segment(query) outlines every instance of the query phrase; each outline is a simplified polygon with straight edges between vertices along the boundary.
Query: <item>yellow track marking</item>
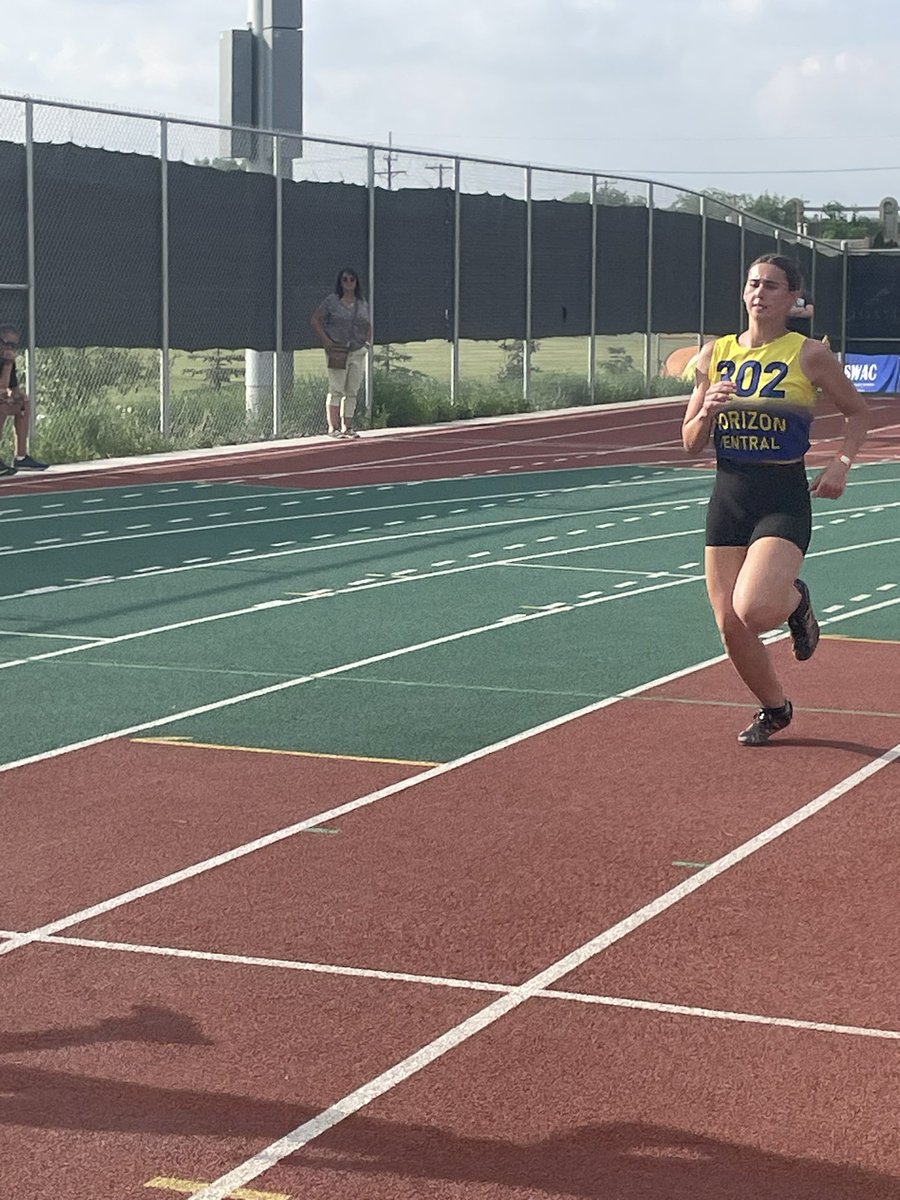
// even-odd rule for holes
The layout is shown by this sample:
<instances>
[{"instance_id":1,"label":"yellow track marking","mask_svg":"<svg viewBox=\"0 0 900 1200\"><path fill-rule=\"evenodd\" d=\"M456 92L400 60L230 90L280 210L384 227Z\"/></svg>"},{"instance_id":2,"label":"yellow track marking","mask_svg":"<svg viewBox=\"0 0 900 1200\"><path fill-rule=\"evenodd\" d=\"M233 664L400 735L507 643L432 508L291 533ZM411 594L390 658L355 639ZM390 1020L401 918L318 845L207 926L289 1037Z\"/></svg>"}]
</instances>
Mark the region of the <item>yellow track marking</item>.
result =
<instances>
[{"instance_id":1,"label":"yellow track marking","mask_svg":"<svg viewBox=\"0 0 900 1200\"><path fill-rule=\"evenodd\" d=\"M170 737L158 738L132 738L131 741L136 743L207 749L212 749L264 754L368 763L424 767L429 768L442 764L436 762L387 758L294 751L278 749L195 742L188 738Z\"/></svg>"},{"instance_id":2,"label":"yellow track marking","mask_svg":"<svg viewBox=\"0 0 900 1200\"><path fill-rule=\"evenodd\" d=\"M145 1187L174 1191L185 1194L192 1195L209 1186L208 1182L164 1177L157 1177L144 1184ZM229 1200L291 1200L290 1196L285 1193L266 1192L257 1190L240 1188L228 1194Z\"/></svg>"},{"instance_id":3,"label":"yellow track marking","mask_svg":"<svg viewBox=\"0 0 900 1200\"><path fill-rule=\"evenodd\" d=\"M837 634L822 634L822 639L848 641L887 645L900 645L900 640L885 638L884 639L874 638L855 637L847 635Z\"/></svg>"}]
</instances>

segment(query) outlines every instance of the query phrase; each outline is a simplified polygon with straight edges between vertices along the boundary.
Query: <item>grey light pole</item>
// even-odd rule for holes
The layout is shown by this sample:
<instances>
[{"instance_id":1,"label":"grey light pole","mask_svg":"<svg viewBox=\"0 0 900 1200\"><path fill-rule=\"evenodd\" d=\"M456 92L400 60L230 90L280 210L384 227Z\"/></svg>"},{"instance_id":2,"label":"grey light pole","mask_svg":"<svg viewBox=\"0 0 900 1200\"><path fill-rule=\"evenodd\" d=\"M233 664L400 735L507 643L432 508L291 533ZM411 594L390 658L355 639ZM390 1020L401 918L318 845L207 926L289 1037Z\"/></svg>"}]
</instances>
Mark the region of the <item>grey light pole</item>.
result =
<instances>
[{"instance_id":1,"label":"grey light pole","mask_svg":"<svg viewBox=\"0 0 900 1200\"><path fill-rule=\"evenodd\" d=\"M248 0L248 29L230 31L221 35L220 60L220 113L223 123L302 134L302 0ZM245 406L248 415L256 417L271 403L274 433L281 433L281 401L293 386L293 354L281 350L283 332L280 326L282 306L279 294L273 305L279 326L276 330L276 352L245 350ZM278 155L275 151L276 137L264 134L230 133L226 135L228 156L245 159L249 171L274 174L278 190L284 177L291 178L293 158L302 154L302 142L280 137ZM279 215L276 221L276 287L281 288L282 229Z\"/></svg>"}]
</instances>

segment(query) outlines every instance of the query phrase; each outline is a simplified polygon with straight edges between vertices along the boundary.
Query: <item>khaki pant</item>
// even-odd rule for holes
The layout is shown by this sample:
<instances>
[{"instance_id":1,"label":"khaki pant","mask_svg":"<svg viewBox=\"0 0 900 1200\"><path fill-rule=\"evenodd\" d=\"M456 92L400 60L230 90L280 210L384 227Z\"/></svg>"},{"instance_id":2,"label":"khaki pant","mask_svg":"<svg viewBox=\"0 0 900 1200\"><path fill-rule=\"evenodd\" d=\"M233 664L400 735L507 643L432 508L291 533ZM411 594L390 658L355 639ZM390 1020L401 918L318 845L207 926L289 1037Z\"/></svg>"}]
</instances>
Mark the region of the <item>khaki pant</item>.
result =
<instances>
[{"instance_id":1,"label":"khaki pant","mask_svg":"<svg viewBox=\"0 0 900 1200\"><path fill-rule=\"evenodd\" d=\"M328 368L329 391L326 397L326 404L330 409L339 407L342 420L351 418L355 413L358 393L365 375L367 348L364 346L349 353L346 368L342 369Z\"/></svg>"}]
</instances>

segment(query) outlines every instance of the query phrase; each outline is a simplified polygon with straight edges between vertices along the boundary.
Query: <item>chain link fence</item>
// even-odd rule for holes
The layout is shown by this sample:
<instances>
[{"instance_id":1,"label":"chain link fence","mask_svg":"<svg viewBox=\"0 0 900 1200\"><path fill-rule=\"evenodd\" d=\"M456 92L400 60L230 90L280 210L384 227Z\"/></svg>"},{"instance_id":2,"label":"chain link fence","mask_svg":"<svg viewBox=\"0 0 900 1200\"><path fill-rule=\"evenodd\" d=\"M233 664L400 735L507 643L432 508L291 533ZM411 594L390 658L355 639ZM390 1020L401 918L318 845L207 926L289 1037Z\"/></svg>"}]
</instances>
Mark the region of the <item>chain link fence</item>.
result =
<instances>
[{"instance_id":1,"label":"chain link fence","mask_svg":"<svg viewBox=\"0 0 900 1200\"><path fill-rule=\"evenodd\" d=\"M371 307L375 337L366 366L364 423L401 425L503 412L540 410L686 390L683 381L663 375L671 350L700 344L715 286L705 266L716 225L740 229L740 248L790 249L798 238L698 195L647 181L250 130L7 96L0 98L0 208L7 231L0 259L0 320L23 331L24 373L34 400L33 452L55 463L321 434L325 429L326 363L307 322L344 267L357 270ZM144 333L118 345L122 316L132 314ZM673 303L669 276L675 269L691 304ZM330 249L332 270L310 270L325 243ZM48 341L43 311L64 311ZM740 318L739 285L732 278L728 302ZM240 342L251 312L258 345ZM96 219L72 223L72 203ZM824 254L840 259L840 252L818 245L812 265ZM663 233L679 253L655 249ZM233 176L224 202L221 173Z\"/></svg>"}]
</instances>

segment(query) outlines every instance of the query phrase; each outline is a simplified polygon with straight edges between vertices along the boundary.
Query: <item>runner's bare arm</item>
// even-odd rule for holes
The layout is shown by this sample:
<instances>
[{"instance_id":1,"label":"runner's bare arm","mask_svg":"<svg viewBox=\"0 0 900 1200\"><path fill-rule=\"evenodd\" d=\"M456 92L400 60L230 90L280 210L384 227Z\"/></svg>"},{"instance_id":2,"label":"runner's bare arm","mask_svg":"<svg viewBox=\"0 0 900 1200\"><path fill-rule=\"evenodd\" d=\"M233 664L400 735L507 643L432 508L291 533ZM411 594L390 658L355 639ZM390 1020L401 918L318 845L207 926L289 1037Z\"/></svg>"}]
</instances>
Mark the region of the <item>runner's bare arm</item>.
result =
<instances>
[{"instance_id":1,"label":"runner's bare arm","mask_svg":"<svg viewBox=\"0 0 900 1200\"><path fill-rule=\"evenodd\" d=\"M727 380L710 380L709 374L712 355L713 343L709 343L701 350L695 370L695 384L685 412L682 428L682 441L687 454L696 454L703 450L708 443L716 416L730 399L735 385Z\"/></svg>"},{"instance_id":2,"label":"runner's bare arm","mask_svg":"<svg viewBox=\"0 0 900 1200\"><path fill-rule=\"evenodd\" d=\"M816 496L831 499L838 499L844 492L851 463L865 442L868 433L870 413L868 404L846 376L841 365L828 348L818 341L806 339L801 356L801 368L810 380L819 390L825 400L833 404L844 415L844 437L842 447L826 467L811 483L810 490Z\"/></svg>"}]
</instances>

